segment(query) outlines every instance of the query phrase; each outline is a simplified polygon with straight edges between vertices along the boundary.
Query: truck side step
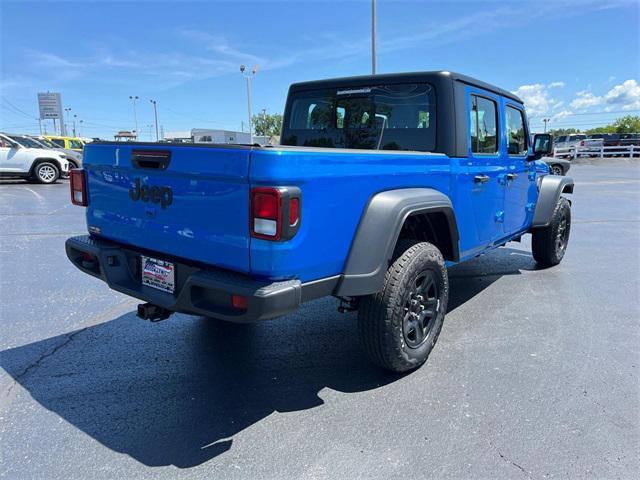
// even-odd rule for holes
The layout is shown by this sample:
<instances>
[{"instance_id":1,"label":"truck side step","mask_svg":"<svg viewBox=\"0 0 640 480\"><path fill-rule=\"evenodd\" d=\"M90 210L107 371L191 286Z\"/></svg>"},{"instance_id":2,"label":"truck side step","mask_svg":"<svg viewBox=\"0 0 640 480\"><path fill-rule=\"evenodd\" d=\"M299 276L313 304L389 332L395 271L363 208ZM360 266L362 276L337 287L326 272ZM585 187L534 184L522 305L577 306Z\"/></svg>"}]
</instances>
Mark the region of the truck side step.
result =
<instances>
[{"instance_id":1,"label":"truck side step","mask_svg":"<svg viewBox=\"0 0 640 480\"><path fill-rule=\"evenodd\" d=\"M145 303L137 305L137 316L144 320L149 320L152 322L158 322L162 320L168 319L174 312L150 303Z\"/></svg>"}]
</instances>

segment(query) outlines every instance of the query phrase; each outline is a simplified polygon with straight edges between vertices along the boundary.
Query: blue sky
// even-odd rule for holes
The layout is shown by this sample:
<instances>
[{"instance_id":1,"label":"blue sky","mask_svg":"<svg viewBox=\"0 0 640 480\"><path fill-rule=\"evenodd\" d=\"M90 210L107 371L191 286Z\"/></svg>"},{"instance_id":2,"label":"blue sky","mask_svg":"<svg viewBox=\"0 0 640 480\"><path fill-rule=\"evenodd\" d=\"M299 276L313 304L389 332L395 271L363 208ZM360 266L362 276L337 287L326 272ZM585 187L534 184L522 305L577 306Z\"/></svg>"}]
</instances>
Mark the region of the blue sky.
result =
<instances>
[{"instance_id":1,"label":"blue sky","mask_svg":"<svg viewBox=\"0 0 640 480\"><path fill-rule=\"evenodd\" d=\"M150 99L157 99L159 120L165 131L211 128L239 129L246 116L246 89L238 68L240 63L261 65L254 81L254 113L264 108L271 113L282 112L289 83L298 81L370 73L370 1L208 2L120 2L106 1L46 2L0 0L0 96L0 130L38 132L36 92L61 91L64 105L84 121L82 135L109 138L119 129L133 129L133 112L129 95L139 95L138 125L144 133L154 121ZM519 93L527 104L533 127L540 127L542 117L551 118L551 127L572 126L583 129L606 123L626 113L640 114L640 9L638 0L585 0L413 2L378 0L378 69L380 73L427 70L449 70L462 72Z\"/></svg>"}]
</instances>

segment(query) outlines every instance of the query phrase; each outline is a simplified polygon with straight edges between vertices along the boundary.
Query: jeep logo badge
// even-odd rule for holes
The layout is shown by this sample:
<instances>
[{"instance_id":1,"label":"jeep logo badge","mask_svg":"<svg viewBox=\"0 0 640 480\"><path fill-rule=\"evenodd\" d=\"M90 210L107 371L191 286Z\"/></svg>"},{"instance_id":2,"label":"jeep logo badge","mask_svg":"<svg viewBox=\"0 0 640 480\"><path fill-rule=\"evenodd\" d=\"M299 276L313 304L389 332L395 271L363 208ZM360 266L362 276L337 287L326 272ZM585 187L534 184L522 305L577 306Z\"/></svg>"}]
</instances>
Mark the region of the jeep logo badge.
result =
<instances>
[{"instance_id":1,"label":"jeep logo badge","mask_svg":"<svg viewBox=\"0 0 640 480\"><path fill-rule=\"evenodd\" d=\"M144 202L160 203L162 209L163 209L172 204L173 196L171 188L167 187L149 186L141 184L140 178L136 178L135 183L135 188L131 187L129 190L129 197L134 201L140 200Z\"/></svg>"}]
</instances>

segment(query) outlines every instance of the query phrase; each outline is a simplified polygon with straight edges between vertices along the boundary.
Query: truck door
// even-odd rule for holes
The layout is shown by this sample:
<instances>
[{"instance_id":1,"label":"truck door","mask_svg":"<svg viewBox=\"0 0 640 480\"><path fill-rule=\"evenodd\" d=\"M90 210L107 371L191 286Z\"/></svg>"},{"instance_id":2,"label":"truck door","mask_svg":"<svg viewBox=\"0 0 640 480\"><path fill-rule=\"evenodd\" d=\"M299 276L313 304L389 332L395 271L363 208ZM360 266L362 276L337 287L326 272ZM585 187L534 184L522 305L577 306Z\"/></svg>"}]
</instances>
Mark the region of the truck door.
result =
<instances>
[{"instance_id":1,"label":"truck door","mask_svg":"<svg viewBox=\"0 0 640 480\"><path fill-rule=\"evenodd\" d=\"M469 255L475 250L482 250L486 245L503 236L503 213L504 189L501 183L506 172L505 162L500 153L499 105L500 101L498 97L490 93L469 87L467 101L468 108L469 142L469 150L464 191L468 198L473 215L472 223L475 227L476 235L475 242L464 241L461 250L466 250Z\"/></svg>"},{"instance_id":2,"label":"truck door","mask_svg":"<svg viewBox=\"0 0 640 480\"><path fill-rule=\"evenodd\" d=\"M506 158L507 169L505 187L504 228L505 235L512 235L526 228L528 224L528 216L533 214L532 202L535 197L535 175L529 176L530 169L534 167L528 159L529 138L525 114L521 106L505 100L504 105L505 130Z\"/></svg>"}]
</instances>

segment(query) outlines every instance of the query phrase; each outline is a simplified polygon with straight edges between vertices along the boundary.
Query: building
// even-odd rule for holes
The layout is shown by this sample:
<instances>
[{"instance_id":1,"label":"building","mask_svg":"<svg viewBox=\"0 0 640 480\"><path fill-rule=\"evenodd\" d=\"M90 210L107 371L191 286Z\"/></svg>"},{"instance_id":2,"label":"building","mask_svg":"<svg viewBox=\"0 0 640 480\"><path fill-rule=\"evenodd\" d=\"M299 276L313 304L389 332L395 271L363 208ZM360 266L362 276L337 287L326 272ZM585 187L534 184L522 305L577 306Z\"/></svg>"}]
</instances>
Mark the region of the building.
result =
<instances>
[{"instance_id":1,"label":"building","mask_svg":"<svg viewBox=\"0 0 640 480\"><path fill-rule=\"evenodd\" d=\"M233 131L208 129L191 129L191 137L194 143L200 143L234 144L247 144L251 143L250 133Z\"/></svg>"}]
</instances>

